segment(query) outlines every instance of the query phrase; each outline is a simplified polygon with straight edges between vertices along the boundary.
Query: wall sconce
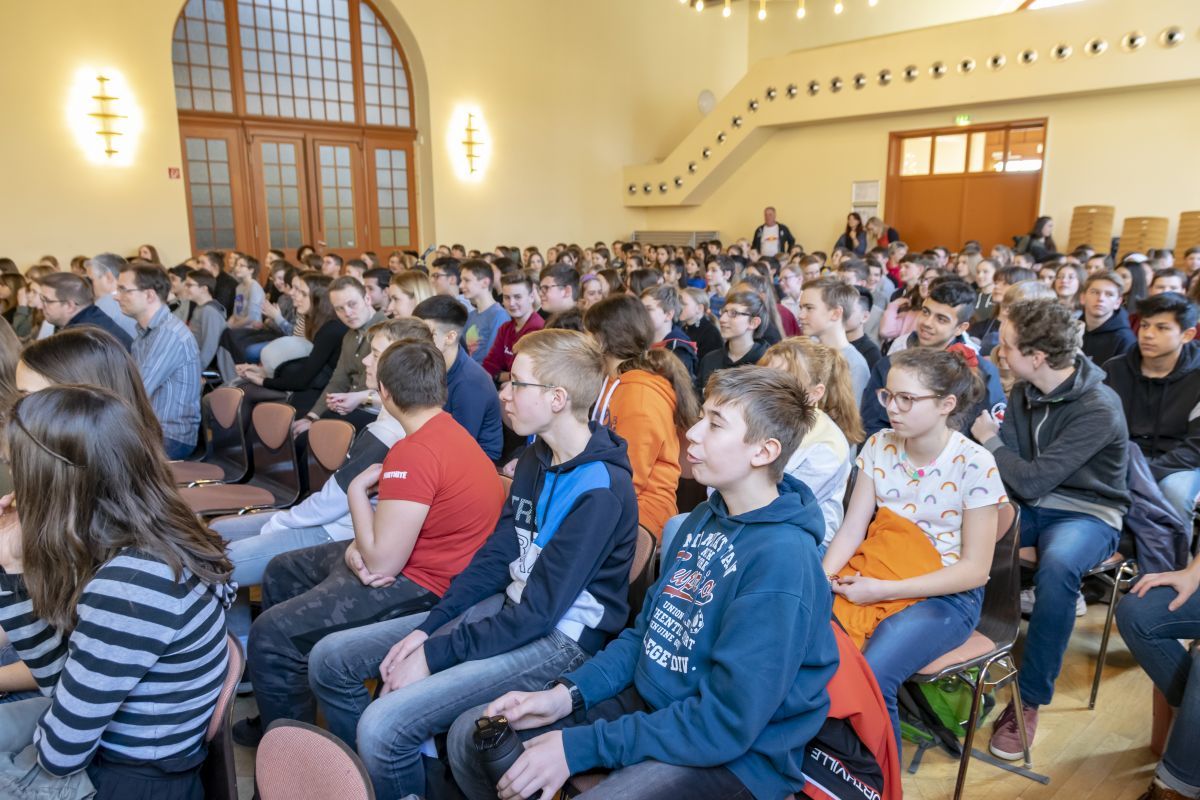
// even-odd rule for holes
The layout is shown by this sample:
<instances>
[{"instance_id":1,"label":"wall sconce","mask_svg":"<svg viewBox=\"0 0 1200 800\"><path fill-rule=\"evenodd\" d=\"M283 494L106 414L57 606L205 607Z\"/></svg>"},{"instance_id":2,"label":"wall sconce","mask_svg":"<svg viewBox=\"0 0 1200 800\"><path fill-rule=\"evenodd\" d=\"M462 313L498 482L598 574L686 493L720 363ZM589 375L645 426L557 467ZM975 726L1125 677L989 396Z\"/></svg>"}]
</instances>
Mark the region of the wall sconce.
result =
<instances>
[{"instance_id":1,"label":"wall sconce","mask_svg":"<svg viewBox=\"0 0 1200 800\"><path fill-rule=\"evenodd\" d=\"M132 91L117 69L84 67L76 72L69 94L67 106L68 122L88 160L97 164L127 166L132 164L143 122L141 111L132 100Z\"/></svg>"},{"instance_id":2,"label":"wall sconce","mask_svg":"<svg viewBox=\"0 0 1200 800\"><path fill-rule=\"evenodd\" d=\"M447 143L456 175L465 182L481 182L490 163L492 151L492 142L486 121L480 109L472 105L461 105L455 109L452 122L447 135Z\"/></svg>"}]
</instances>

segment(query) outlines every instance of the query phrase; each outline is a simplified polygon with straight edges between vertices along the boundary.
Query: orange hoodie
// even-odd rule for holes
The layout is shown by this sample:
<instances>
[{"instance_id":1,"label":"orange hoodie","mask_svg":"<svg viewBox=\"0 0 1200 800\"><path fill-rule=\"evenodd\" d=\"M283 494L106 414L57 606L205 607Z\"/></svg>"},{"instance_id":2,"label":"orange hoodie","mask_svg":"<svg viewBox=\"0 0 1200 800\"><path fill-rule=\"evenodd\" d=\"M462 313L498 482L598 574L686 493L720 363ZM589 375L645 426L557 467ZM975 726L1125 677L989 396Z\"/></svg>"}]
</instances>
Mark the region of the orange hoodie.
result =
<instances>
[{"instance_id":1,"label":"orange hoodie","mask_svg":"<svg viewBox=\"0 0 1200 800\"><path fill-rule=\"evenodd\" d=\"M593 419L605 425L626 441L639 513L639 522L659 538L666 520L677 513L676 492L680 477L679 454L679 438L674 422L676 399L674 391L667 379L645 370L630 370L615 378L606 378L593 413Z\"/></svg>"},{"instance_id":2,"label":"orange hoodie","mask_svg":"<svg viewBox=\"0 0 1200 800\"><path fill-rule=\"evenodd\" d=\"M880 507L869 527L865 539L849 562L838 573L839 577L858 574L884 580L900 580L915 577L936 571L942 567L940 555L927 536L916 524L884 507ZM910 598L880 602L869 605L857 605L841 595L834 595L833 614L860 650L877 627L884 619L905 609L924 598Z\"/></svg>"}]
</instances>

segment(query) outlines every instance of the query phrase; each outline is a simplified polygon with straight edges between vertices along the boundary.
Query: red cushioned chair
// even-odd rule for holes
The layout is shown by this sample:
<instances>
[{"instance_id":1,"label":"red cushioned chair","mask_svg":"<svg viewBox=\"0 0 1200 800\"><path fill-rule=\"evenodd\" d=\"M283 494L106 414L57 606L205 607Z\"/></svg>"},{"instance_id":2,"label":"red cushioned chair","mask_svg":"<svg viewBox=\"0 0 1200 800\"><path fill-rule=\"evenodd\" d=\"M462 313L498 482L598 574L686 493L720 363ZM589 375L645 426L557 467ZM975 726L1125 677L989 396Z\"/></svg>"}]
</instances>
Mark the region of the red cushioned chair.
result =
<instances>
[{"instance_id":1,"label":"red cushioned chair","mask_svg":"<svg viewBox=\"0 0 1200 800\"><path fill-rule=\"evenodd\" d=\"M216 702L206 735L208 753L200 772L206 799L211 800L238 800L238 793L232 735L232 714L236 690L244 672L245 658L240 642L232 635L227 635L229 657L226 676Z\"/></svg>"},{"instance_id":2,"label":"red cushioned chair","mask_svg":"<svg viewBox=\"0 0 1200 800\"><path fill-rule=\"evenodd\" d=\"M255 779L258 796L264 800L372 800L375 796L370 779L361 761L353 751L331 734L315 726L292 720L278 720L269 726L258 747L255 765Z\"/></svg>"}]
</instances>

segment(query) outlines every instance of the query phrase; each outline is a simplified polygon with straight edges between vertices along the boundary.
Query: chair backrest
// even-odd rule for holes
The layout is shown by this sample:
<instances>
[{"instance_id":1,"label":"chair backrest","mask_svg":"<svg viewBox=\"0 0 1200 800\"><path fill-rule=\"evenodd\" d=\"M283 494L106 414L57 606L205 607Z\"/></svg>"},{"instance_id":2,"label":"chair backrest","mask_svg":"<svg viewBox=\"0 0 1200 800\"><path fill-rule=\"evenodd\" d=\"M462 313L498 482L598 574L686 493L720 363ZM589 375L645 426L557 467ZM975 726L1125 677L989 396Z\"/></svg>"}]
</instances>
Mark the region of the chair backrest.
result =
<instances>
[{"instance_id":1,"label":"chair backrest","mask_svg":"<svg viewBox=\"0 0 1200 800\"><path fill-rule=\"evenodd\" d=\"M333 735L312 725L291 720L278 720L269 726L258 747L255 763L255 779L258 795L264 800L372 800L375 796L370 779L361 761L353 751Z\"/></svg>"},{"instance_id":2,"label":"chair backrest","mask_svg":"<svg viewBox=\"0 0 1200 800\"><path fill-rule=\"evenodd\" d=\"M507 502L510 494L513 481L512 478L502 473L498 473L500 481L504 502Z\"/></svg>"},{"instance_id":3,"label":"chair backrest","mask_svg":"<svg viewBox=\"0 0 1200 800\"><path fill-rule=\"evenodd\" d=\"M641 610L646 594L653 581L653 568L656 562L654 556L657 545L657 541L651 532L643 526L638 526L635 551L631 564L629 590L629 597L631 609L631 619L635 618Z\"/></svg>"},{"instance_id":4,"label":"chair backrest","mask_svg":"<svg viewBox=\"0 0 1200 800\"><path fill-rule=\"evenodd\" d=\"M214 390L205 397L202 404L202 423L205 445L205 462L219 467L224 471L223 481L236 482L244 477L249 469L249 458L242 420L244 404L244 391L235 387L221 387Z\"/></svg>"},{"instance_id":5,"label":"chair backrest","mask_svg":"<svg viewBox=\"0 0 1200 800\"><path fill-rule=\"evenodd\" d=\"M999 507L997 534L992 564L988 582L985 586L980 621L976 629L999 646L1012 644L1016 639L1021 619L1020 608L1020 570L1018 553L1020 520L1019 508L1014 504L1006 503Z\"/></svg>"},{"instance_id":6,"label":"chair backrest","mask_svg":"<svg viewBox=\"0 0 1200 800\"><path fill-rule=\"evenodd\" d=\"M329 478L345 463L347 455L357 432L352 424L345 420L321 419L314 422L309 430L307 463L308 473L308 487L310 492L318 492Z\"/></svg>"},{"instance_id":7,"label":"chair backrest","mask_svg":"<svg viewBox=\"0 0 1200 800\"><path fill-rule=\"evenodd\" d=\"M271 492L280 504L289 504L298 498L300 491L298 466L295 447L290 430L295 417L295 409L286 403L264 402L255 406L252 415L252 426L254 434L253 455L254 471L253 484Z\"/></svg>"},{"instance_id":8,"label":"chair backrest","mask_svg":"<svg viewBox=\"0 0 1200 800\"><path fill-rule=\"evenodd\" d=\"M234 635L227 635L226 642L229 656L225 679L216 701L205 739L208 746L208 753L201 767L200 774L206 798L210 800L238 800L236 768L231 727L236 688L241 680L245 665L245 656L239 641Z\"/></svg>"}]
</instances>

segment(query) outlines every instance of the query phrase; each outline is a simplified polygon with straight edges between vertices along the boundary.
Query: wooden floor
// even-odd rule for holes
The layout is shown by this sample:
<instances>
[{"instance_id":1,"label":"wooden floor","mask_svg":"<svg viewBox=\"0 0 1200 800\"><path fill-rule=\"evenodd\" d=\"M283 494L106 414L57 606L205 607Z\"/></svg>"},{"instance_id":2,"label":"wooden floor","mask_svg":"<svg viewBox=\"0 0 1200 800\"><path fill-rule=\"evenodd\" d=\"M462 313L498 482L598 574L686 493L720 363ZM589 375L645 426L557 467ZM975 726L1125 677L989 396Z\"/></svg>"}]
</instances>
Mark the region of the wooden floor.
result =
<instances>
[{"instance_id":1,"label":"wooden floor","mask_svg":"<svg viewBox=\"0 0 1200 800\"><path fill-rule=\"evenodd\" d=\"M1134 661L1114 627L1096 710L1088 711L1087 701L1107 605L1091 605L1086 616L1078 620L1066 657L1053 704L1041 712L1033 754L1033 769L1051 778L1050 785L1042 785L974 759L968 773L965 797L974 800L1050 800L1136 800L1149 784L1156 762L1148 748L1150 727L1151 683ZM958 762L938 751L928 751L916 775L904 774L904 795L912 800L944 800L952 797ZM253 752L237 747L240 798L249 800L253 793ZM239 699L234 720L255 712L253 698ZM985 723L975 746L984 751L996 710ZM1008 689L1002 689L997 708L1007 702ZM906 766L912 752L907 742L903 758Z\"/></svg>"}]
</instances>

